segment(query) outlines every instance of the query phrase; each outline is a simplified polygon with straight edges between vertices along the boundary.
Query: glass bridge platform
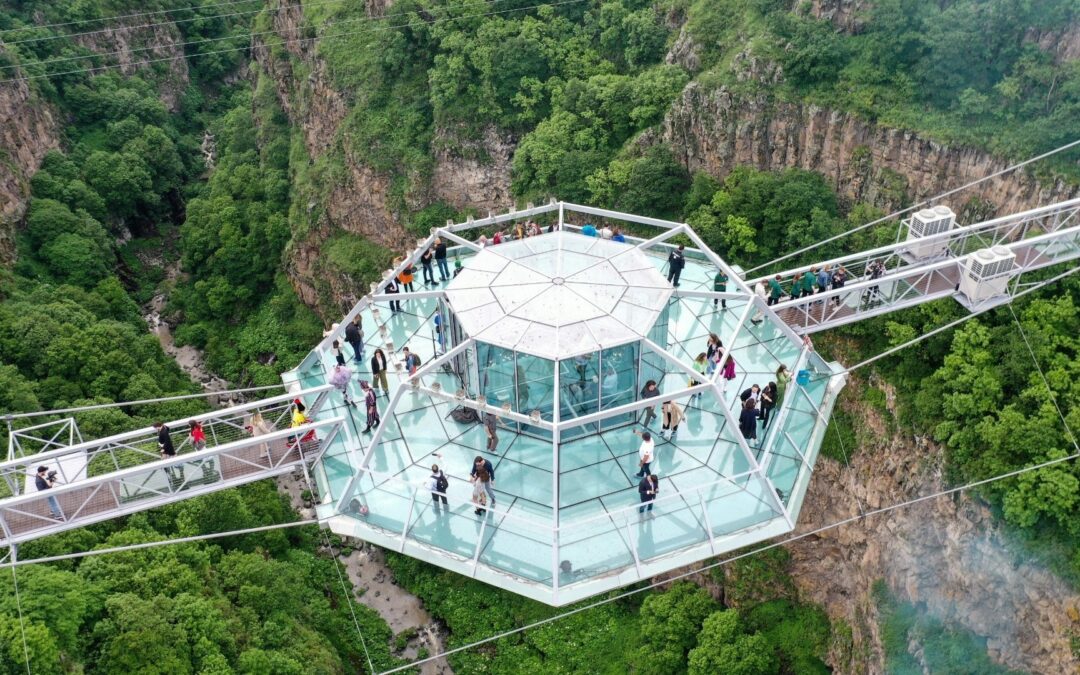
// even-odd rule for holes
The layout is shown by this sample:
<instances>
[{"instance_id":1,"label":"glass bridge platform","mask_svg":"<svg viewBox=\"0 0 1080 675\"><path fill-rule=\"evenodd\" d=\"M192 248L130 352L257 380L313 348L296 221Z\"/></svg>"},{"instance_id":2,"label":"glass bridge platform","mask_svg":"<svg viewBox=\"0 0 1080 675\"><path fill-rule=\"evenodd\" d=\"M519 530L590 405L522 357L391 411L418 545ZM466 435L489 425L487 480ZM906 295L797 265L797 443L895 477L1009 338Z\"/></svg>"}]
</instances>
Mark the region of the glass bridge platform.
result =
<instances>
[{"instance_id":1,"label":"glass bridge platform","mask_svg":"<svg viewBox=\"0 0 1080 675\"><path fill-rule=\"evenodd\" d=\"M572 602L794 530L834 400L845 382L838 365L825 362L684 225L553 201L550 205L438 228L409 255L414 259L438 238L448 246L449 267L462 262L458 276L422 285L417 262L416 293L386 294L385 286L408 262L387 273L285 381L297 392L326 385L336 364L330 347L336 338L354 375L347 387L358 408L344 407L338 389L329 405L352 416L312 469L320 518L339 534L357 537L553 605ZM738 424L744 389L775 382L781 364L793 375L766 426L758 421L754 438L746 439ZM389 396L378 390L382 424L367 434L360 380L372 381L371 356L381 348L388 364ZM650 512L640 513L638 450L642 440L634 431L653 434L658 491ZM529 219L542 223L544 234L483 247L465 238ZM478 516L469 475L478 456L492 463L495 500ZM580 233L586 223L620 225L648 238L626 236L622 242ZM357 315L364 333L364 358L356 363L341 331ZM678 288L668 282L668 256L679 242L689 242ZM710 333L721 339L720 365L698 372L693 361L706 352ZM671 401L686 415L673 436L662 435L662 404ZM448 476L447 506L437 507L429 483L434 463ZM484 423L463 420L462 410L497 417L497 444L490 451ZM403 347L420 356L422 366L411 376L403 363ZM713 291L718 270L729 276L725 292ZM648 380L658 383L658 397L641 397ZM723 377L727 360L734 360L734 378ZM647 408L655 409L656 419L646 428ZM390 300L401 301L401 312L391 312Z\"/></svg>"}]
</instances>

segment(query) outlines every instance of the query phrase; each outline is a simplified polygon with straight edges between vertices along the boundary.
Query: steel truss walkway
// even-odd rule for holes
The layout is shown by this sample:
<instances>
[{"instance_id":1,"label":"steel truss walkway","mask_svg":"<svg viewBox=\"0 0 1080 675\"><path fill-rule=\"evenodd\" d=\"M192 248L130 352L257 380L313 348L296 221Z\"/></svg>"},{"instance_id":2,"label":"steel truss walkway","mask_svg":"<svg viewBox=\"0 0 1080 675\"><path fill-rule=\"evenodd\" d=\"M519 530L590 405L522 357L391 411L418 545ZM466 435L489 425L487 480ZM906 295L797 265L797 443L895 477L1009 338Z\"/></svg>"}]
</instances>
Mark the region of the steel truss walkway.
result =
<instances>
[{"instance_id":1,"label":"steel truss walkway","mask_svg":"<svg viewBox=\"0 0 1080 675\"><path fill-rule=\"evenodd\" d=\"M1023 274L1080 257L1080 198L962 227L914 241L906 241L779 272L785 290L789 290L793 277L827 264L832 269L842 266L849 274L849 280L843 287L801 298L787 299L773 306L774 311L796 332L807 334L851 323L940 298L953 297L973 312L1005 302L1023 287L1018 278ZM1016 255L1006 293L974 303L958 289L966 263L975 252L992 246L1003 246ZM867 269L875 261L884 265L885 273L872 280ZM939 252L931 257L916 258L911 252L917 249L935 249ZM767 283L775 274L748 280L748 284Z\"/></svg>"},{"instance_id":2,"label":"steel truss walkway","mask_svg":"<svg viewBox=\"0 0 1080 675\"><path fill-rule=\"evenodd\" d=\"M16 431L9 443L9 460L0 464L0 528L0 547L11 545L289 472L298 465L307 469L331 445L351 437L351 408L332 403L332 387L325 385L167 423L178 456L161 460L155 428L150 427L97 440L68 445L57 439L64 435L73 440L76 434L70 419ZM309 418L319 418L299 432L291 427L290 402L298 397L306 403ZM37 492L33 478L39 465L57 471L57 487ZM188 420L200 420L207 438L207 448L195 452L188 431ZM248 427L253 413L260 412L270 432L253 438ZM40 453L26 454L36 445L46 448ZM59 429L50 435L45 430L51 425Z\"/></svg>"}]
</instances>

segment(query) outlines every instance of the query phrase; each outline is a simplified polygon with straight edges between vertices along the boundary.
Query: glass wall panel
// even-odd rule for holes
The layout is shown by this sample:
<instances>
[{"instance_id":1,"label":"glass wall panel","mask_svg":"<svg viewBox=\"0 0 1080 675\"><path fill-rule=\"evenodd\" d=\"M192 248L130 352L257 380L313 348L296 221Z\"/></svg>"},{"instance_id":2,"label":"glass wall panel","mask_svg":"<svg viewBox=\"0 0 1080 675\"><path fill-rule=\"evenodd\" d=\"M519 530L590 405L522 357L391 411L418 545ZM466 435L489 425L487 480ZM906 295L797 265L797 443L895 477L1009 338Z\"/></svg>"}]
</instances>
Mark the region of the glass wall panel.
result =
<instances>
[{"instance_id":1,"label":"glass wall panel","mask_svg":"<svg viewBox=\"0 0 1080 675\"><path fill-rule=\"evenodd\" d=\"M599 411L599 353L593 353L578 356L559 362L560 394L560 420L567 421ZM596 425L592 424L563 430L562 435L563 441L596 432Z\"/></svg>"},{"instance_id":2,"label":"glass wall panel","mask_svg":"<svg viewBox=\"0 0 1080 675\"><path fill-rule=\"evenodd\" d=\"M642 351L640 368L636 389L638 396L648 380L655 380L661 388L667 364L657 355L646 349ZM667 349L670 341L669 334L669 310L672 301L669 301L648 333L648 338L659 347Z\"/></svg>"},{"instance_id":3,"label":"glass wall panel","mask_svg":"<svg viewBox=\"0 0 1080 675\"><path fill-rule=\"evenodd\" d=\"M510 350L478 342L477 349L480 385L478 390L485 395L489 404L499 406L506 402L516 403L514 353Z\"/></svg>"},{"instance_id":4,"label":"glass wall panel","mask_svg":"<svg viewBox=\"0 0 1080 675\"><path fill-rule=\"evenodd\" d=\"M516 410L525 415L530 415L533 410L539 410L543 419L549 421L553 420L554 392L554 361L518 352L516 370L516 399L514 403ZM522 432L540 436L544 438L550 438L550 432L524 423L521 427Z\"/></svg>"},{"instance_id":5,"label":"glass wall panel","mask_svg":"<svg viewBox=\"0 0 1080 675\"><path fill-rule=\"evenodd\" d=\"M603 350L601 354L601 409L606 410L634 402L637 395L637 370L639 361L640 343L635 342ZM601 421L601 428L606 429L634 422L635 415L630 413Z\"/></svg>"}]
</instances>

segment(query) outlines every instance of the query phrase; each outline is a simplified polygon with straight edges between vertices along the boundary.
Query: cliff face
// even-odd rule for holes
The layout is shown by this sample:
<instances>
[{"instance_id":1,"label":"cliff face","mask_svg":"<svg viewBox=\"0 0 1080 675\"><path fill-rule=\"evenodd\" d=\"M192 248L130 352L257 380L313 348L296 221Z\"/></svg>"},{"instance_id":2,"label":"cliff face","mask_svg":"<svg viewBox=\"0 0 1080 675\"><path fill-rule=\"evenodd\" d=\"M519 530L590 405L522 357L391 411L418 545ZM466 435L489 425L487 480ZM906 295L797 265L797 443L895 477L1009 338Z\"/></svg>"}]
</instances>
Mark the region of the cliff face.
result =
<instances>
[{"instance_id":1,"label":"cliff face","mask_svg":"<svg viewBox=\"0 0 1080 675\"><path fill-rule=\"evenodd\" d=\"M180 98L189 83L188 66L183 45L184 40L175 24L170 22L160 23L149 27L144 20L136 18L129 25L110 25L108 30L96 31L73 38L77 44L100 54L109 54L109 62L117 64L119 71L127 76L141 72L157 85L161 99L172 113L178 111ZM72 69L85 67L84 62L73 62Z\"/></svg>"},{"instance_id":2,"label":"cliff face","mask_svg":"<svg viewBox=\"0 0 1080 675\"><path fill-rule=\"evenodd\" d=\"M288 271L294 287L305 302L330 314L365 292L367 288L355 288L353 280L327 276L320 262L320 247L338 230L358 235L394 251L412 248L416 238L405 230L401 198L394 193L393 175L379 171L344 149L342 123L350 113L349 102L356 94L337 91L312 42L295 42L305 37L303 11L299 3L283 3L273 16L274 28L285 38L284 51L275 54L266 44L256 43L253 50L260 68L273 79L278 100L294 125L302 130L306 151L313 162L328 153L341 153L344 166L322 187L318 200L321 216L304 241L294 243L289 252ZM457 208L504 210L510 205L510 164L517 139L490 129L477 140L461 142L448 130L436 130L432 154L433 164L430 176L409 178L414 187L405 198L405 208L420 209L439 200ZM371 0L365 5L370 16L380 16L390 4L385 0Z\"/></svg>"},{"instance_id":3,"label":"cliff face","mask_svg":"<svg viewBox=\"0 0 1080 675\"><path fill-rule=\"evenodd\" d=\"M986 639L989 656L1007 666L1035 673L1076 673L1080 664L1070 647L1070 637L1080 630L1080 597L1051 573L1030 562L1005 539L988 508L967 494L936 498L827 531L790 545L793 574L801 592L810 600L823 605L831 616L843 618L852 626L855 644L870 647L845 671L852 674L885 673L871 588L876 579L883 579L894 593L944 620L957 622ZM890 432L880 412L853 405L863 384L851 382L842 397L843 404L880 439L873 447L860 448L847 468L828 460L819 460L800 517L798 532L810 531L835 521L946 489L941 472L943 449L928 441Z\"/></svg>"},{"instance_id":4,"label":"cliff face","mask_svg":"<svg viewBox=\"0 0 1080 675\"><path fill-rule=\"evenodd\" d=\"M15 258L14 229L24 214L30 189L29 181L48 151L59 147L59 136L56 122L50 109L33 94L26 81L0 83L0 265L10 264Z\"/></svg>"},{"instance_id":5,"label":"cliff face","mask_svg":"<svg viewBox=\"0 0 1080 675\"><path fill-rule=\"evenodd\" d=\"M810 14L817 18L830 21L840 30L850 33L856 33L860 32L866 20L866 16L873 6L870 0L811 0L810 7Z\"/></svg>"},{"instance_id":6,"label":"cliff face","mask_svg":"<svg viewBox=\"0 0 1080 675\"><path fill-rule=\"evenodd\" d=\"M846 113L813 105L739 96L722 87L710 90L693 81L685 88L664 119L659 137L671 146L677 158L692 171L702 170L721 178L737 165L749 165L768 170L796 167L816 171L828 177L843 198L893 209L907 196L916 201L970 182L1006 167L1008 163L979 150L942 145L906 131L879 126ZM947 198L956 209L974 196L990 202L997 214L1020 211L1080 194L1079 188L1060 182L1042 184L1024 172L1011 172Z\"/></svg>"}]
</instances>

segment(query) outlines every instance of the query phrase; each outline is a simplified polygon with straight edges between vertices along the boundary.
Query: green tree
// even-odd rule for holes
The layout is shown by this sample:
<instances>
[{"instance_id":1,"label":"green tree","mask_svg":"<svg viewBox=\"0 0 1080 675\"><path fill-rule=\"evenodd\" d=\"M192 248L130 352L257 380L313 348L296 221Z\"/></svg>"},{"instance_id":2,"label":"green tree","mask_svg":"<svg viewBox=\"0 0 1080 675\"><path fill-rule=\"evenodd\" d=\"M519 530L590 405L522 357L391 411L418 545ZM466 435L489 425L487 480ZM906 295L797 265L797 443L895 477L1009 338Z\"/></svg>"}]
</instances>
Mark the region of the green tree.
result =
<instances>
[{"instance_id":1,"label":"green tree","mask_svg":"<svg viewBox=\"0 0 1080 675\"><path fill-rule=\"evenodd\" d=\"M771 675L779 672L779 665L765 637L759 634L747 635L743 633L739 621L738 614L734 609L711 613L705 620L695 648L689 653L688 670L689 675L708 675L714 673L728 673L732 675Z\"/></svg>"},{"instance_id":2,"label":"green tree","mask_svg":"<svg viewBox=\"0 0 1080 675\"><path fill-rule=\"evenodd\" d=\"M705 619L717 609L718 605L703 588L686 582L678 582L665 592L649 595L641 605L640 644L632 660L636 672L646 675L680 672L684 666L688 654L697 642L699 632Z\"/></svg>"}]
</instances>

